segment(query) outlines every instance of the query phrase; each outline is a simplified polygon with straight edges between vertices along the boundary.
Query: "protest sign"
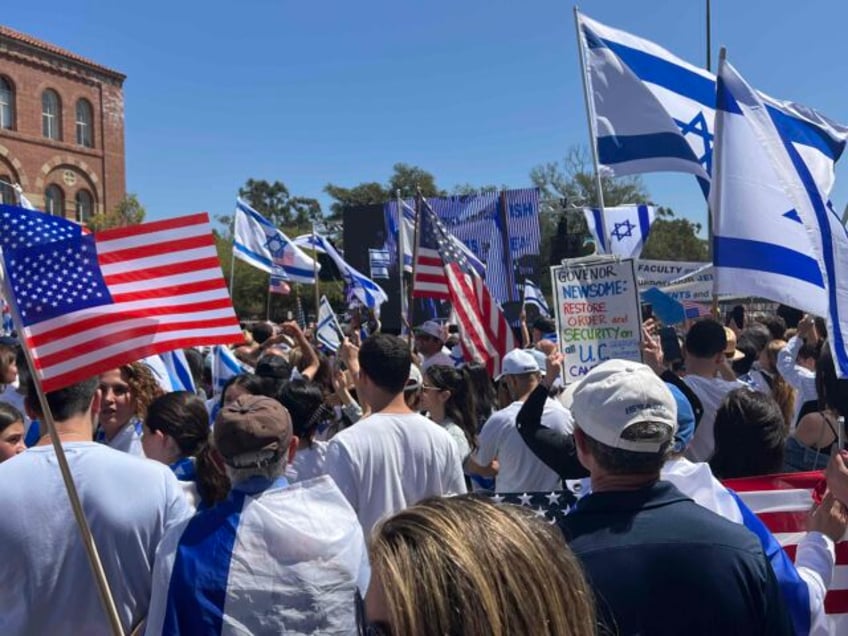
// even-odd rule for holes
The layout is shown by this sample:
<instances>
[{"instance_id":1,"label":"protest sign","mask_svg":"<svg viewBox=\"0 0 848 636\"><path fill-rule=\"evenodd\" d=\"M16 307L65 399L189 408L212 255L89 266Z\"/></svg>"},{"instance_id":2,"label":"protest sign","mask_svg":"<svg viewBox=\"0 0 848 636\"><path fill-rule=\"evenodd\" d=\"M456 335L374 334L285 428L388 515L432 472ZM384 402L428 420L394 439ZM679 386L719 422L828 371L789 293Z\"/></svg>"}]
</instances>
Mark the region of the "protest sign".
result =
<instances>
[{"instance_id":1,"label":"protest sign","mask_svg":"<svg viewBox=\"0 0 848 636\"><path fill-rule=\"evenodd\" d=\"M589 260L579 259L551 268L553 296L556 308L559 345L564 356L563 367L564 382L569 383L579 380L594 367L606 360L614 358L641 361L641 324L639 298L634 260L593 259Z\"/></svg>"},{"instance_id":2,"label":"protest sign","mask_svg":"<svg viewBox=\"0 0 848 636\"><path fill-rule=\"evenodd\" d=\"M662 292L667 294L679 302L688 301L706 303L711 302L713 296L714 268L708 264L704 264L701 268L671 281L661 288Z\"/></svg>"},{"instance_id":3,"label":"protest sign","mask_svg":"<svg viewBox=\"0 0 848 636\"><path fill-rule=\"evenodd\" d=\"M670 261L660 260L640 259L635 262L639 289L643 291L652 287L662 288L683 277L709 264L708 263L687 261Z\"/></svg>"}]
</instances>

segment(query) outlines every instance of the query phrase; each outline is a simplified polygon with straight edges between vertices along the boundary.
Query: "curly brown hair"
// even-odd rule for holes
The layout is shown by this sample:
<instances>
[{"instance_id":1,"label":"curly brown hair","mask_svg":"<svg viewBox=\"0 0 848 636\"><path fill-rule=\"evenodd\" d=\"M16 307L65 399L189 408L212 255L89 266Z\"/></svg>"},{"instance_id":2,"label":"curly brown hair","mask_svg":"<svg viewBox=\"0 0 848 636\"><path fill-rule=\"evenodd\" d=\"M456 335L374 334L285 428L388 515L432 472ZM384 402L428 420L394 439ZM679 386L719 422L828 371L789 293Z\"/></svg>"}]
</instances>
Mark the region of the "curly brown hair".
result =
<instances>
[{"instance_id":1,"label":"curly brown hair","mask_svg":"<svg viewBox=\"0 0 848 636\"><path fill-rule=\"evenodd\" d=\"M130 388L134 412L137 417L144 419L149 405L158 397L164 394L153 373L148 366L141 362L136 362L120 367L121 376Z\"/></svg>"}]
</instances>

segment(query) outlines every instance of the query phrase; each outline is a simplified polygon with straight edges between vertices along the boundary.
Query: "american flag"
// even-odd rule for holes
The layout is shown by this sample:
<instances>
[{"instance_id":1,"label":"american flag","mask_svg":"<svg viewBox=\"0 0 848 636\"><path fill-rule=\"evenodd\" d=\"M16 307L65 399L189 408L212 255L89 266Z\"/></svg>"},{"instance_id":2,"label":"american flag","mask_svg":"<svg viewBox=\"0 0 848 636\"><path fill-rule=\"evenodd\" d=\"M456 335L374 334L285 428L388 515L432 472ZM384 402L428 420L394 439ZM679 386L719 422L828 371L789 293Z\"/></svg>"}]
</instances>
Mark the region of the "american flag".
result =
<instances>
[{"instance_id":1,"label":"american flag","mask_svg":"<svg viewBox=\"0 0 848 636\"><path fill-rule=\"evenodd\" d=\"M515 346L514 336L501 308L478 273L470 265L462 250L457 247L455 239L425 202L421 212L421 227L413 287L413 296L418 297L428 297L449 300L458 320L463 350L466 357L485 365L492 376L500 374L501 359Z\"/></svg>"},{"instance_id":2,"label":"american flag","mask_svg":"<svg viewBox=\"0 0 848 636\"><path fill-rule=\"evenodd\" d=\"M277 276L271 275L269 281L269 292L282 295L288 295L291 290L286 278Z\"/></svg>"},{"instance_id":3,"label":"american flag","mask_svg":"<svg viewBox=\"0 0 848 636\"><path fill-rule=\"evenodd\" d=\"M711 315L711 308L706 304L685 300L681 301L686 319L693 319Z\"/></svg>"},{"instance_id":4,"label":"american flag","mask_svg":"<svg viewBox=\"0 0 848 636\"><path fill-rule=\"evenodd\" d=\"M805 533L808 515L814 501L813 492L823 477L821 472L781 474L726 480L722 484L736 492L748 507L755 513L774 535L789 556L794 560L797 545ZM831 620L834 634L848 634L848 541L844 540L836 544L836 562L832 583L825 600L825 609Z\"/></svg>"},{"instance_id":5,"label":"american flag","mask_svg":"<svg viewBox=\"0 0 848 636\"><path fill-rule=\"evenodd\" d=\"M488 496L492 502L498 504L510 504L528 508L540 518L552 523L560 522L578 500L570 490L557 490L559 491L545 492L499 493Z\"/></svg>"},{"instance_id":6,"label":"american flag","mask_svg":"<svg viewBox=\"0 0 848 636\"><path fill-rule=\"evenodd\" d=\"M2 210L3 259L10 289L22 323L22 335L30 349L45 392L55 390L132 361L178 348L239 342L243 339L222 274L207 214L199 214L104 231L96 235L84 234L77 225L73 230L43 214L6 208ZM33 221L34 213L42 218ZM53 240L45 243L44 235Z\"/></svg>"}]
</instances>

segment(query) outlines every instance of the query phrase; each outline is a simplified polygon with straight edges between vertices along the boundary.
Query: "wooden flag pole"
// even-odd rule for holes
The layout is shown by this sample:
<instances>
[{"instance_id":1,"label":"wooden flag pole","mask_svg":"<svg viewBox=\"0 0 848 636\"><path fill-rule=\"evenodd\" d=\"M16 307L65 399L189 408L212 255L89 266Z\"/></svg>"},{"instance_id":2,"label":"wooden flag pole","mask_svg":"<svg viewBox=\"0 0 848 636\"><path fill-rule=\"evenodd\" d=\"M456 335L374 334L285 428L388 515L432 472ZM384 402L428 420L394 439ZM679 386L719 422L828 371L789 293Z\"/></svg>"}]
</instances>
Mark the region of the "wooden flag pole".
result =
<instances>
[{"instance_id":1,"label":"wooden flag pole","mask_svg":"<svg viewBox=\"0 0 848 636\"><path fill-rule=\"evenodd\" d=\"M112 633L116 636L124 636L124 631L92 533L85 517L83 509L51 411L41 384L31 352L23 340L21 346L28 364L37 394L43 420L47 427L59 468L89 562L101 600L109 621ZM18 334L24 333L22 320L8 279L0 277L5 295L11 310L14 323Z\"/></svg>"}]
</instances>

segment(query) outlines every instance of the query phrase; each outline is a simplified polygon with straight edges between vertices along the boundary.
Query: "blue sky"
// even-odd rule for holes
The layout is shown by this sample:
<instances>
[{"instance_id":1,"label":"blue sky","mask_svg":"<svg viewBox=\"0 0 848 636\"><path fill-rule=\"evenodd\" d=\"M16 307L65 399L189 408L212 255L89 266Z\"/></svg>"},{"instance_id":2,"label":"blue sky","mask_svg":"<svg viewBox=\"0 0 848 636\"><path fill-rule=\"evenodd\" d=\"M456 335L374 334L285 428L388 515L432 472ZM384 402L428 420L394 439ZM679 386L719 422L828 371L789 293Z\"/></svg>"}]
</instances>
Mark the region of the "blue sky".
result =
<instances>
[{"instance_id":1,"label":"blue sky","mask_svg":"<svg viewBox=\"0 0 848 636\"><path fill-rule=\"evenodd\" d=\"M571 145L588 143L571 4L549 0L431 0L427 2L300 2L281 0L115 2L111 0L5 2L0 22L98 61L129 75L125 85L127 190L138 194L151 219L204 210L214 215L231 212L238 188L248 177L283 181L294 195L318 197L326 211L330 202L321 189L328 182L349 186L365 181L386 181L395 162L413 163L433 173L443 189L462 183L528 186L532 166L562 158ZM848 2L833 0L806 3L772 0L767 3L712 0L714 65L719 45L727 45L731 61L753 85L772 96L812 105L837 121L848 122L848 90L841 67ZM704 0L590 0L580 6L586 14L609 25L651 39L692 63L705 64ZM648 175L645 180L653 200L704 224L707 209L693 178L686 175ZM833 200L838 211L848 202L848 159L839 170Z\"/></svg>"}]
</instances>

